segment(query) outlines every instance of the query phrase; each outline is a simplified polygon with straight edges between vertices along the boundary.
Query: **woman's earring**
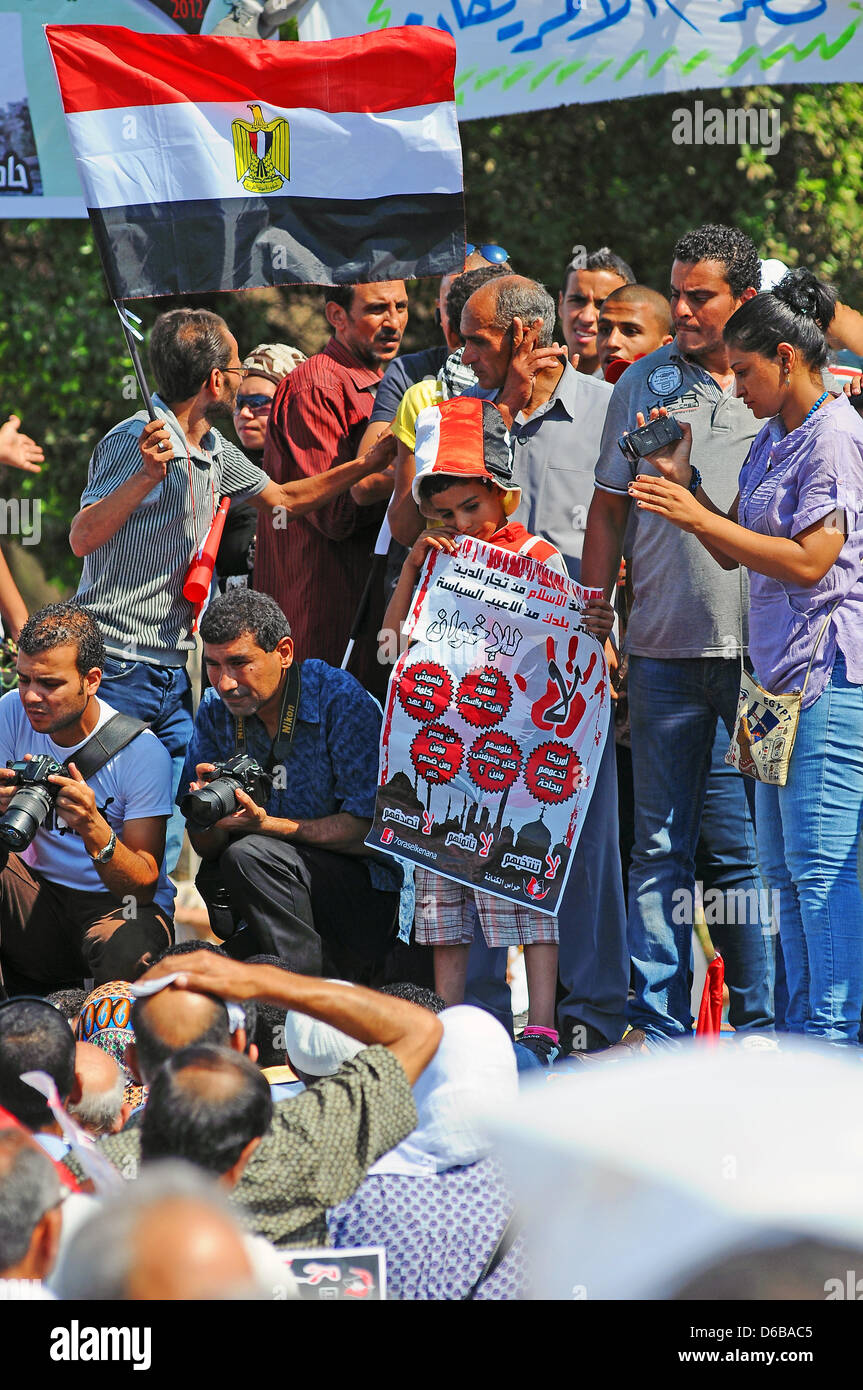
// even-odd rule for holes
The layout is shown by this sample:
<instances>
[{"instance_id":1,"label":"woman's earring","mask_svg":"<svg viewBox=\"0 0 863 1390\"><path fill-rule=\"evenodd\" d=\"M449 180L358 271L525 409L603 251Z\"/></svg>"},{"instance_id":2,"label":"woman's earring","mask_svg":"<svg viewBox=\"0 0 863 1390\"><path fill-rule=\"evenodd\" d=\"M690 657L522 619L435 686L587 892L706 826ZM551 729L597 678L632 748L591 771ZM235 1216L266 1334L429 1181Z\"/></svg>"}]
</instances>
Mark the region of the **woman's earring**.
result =
<instances>
[{"instance_id":1,"label":"woman's earring","mask_svg":"<svg viewBox=\"0 0 863 1390\"><path fill-rule=\"evenodd\" d=\"M784 381L783 383L786 388L790 386L790 368L787 362L784 366Z\"/></svg>"}]
</instances>

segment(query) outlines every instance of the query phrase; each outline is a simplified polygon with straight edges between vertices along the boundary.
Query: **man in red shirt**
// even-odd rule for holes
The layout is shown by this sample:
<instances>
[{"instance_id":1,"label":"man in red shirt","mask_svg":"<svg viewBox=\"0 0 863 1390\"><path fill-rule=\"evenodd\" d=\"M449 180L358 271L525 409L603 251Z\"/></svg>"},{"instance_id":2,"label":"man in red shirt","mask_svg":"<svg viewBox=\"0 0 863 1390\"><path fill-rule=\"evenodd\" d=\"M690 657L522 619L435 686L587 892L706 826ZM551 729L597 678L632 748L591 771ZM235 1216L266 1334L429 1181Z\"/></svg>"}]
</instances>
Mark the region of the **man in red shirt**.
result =
<instances>
[{"instance_id":1,"label":"man in red shirt","mask_svg":"<svg viewBox=\"0 0 863 1390\"><path fill-rule=\"evenodd\" d=\"M313 476L354 457L372 410L377 384L399 348L409 314L404 282L394 281L327 289L324 310L334 335L325 349L301 363L280 385L275 396L265 445L264 470L277 481ZM373 545L386 510L386 502L359 508L347 492L313 514L280 528L277 514L272 524L259 527L253 587L274 597L289 618L299 659L317 658L339 667L370 568ZM373 693L383 693L387 670L377 662L375 637L383 615L383 593L373 594L350 669Z\"/></svg>"}]
</instances>

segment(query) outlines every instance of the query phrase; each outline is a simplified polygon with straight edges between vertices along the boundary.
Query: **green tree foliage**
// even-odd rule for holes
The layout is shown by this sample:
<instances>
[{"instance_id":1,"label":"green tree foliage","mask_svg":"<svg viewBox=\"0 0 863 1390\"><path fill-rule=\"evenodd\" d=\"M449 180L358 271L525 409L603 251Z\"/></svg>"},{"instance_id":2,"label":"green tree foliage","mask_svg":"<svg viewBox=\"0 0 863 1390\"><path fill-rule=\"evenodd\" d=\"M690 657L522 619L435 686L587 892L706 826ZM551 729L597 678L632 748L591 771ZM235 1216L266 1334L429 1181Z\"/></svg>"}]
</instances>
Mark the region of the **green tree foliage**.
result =
<instances>
[{"instance_id":1,"label":"green tree foliage","mask_svg":"<svg viewBox=\"0 0 863 1390\"><path fill-rule=\"evenodd\" d=\"M843 299L863 309L863 175L859 137L863 115L863 88L852 84L834 87L727 89L567 107L463 124L468 233L472 240L497 240L508 249L517 269L543 280L555 291L572 245L610 245L632 263L640 278L665 290L673 244L684 230L703 221L735 222L749 231L765 255L808 266L834 281ZM43 443L48 461L40 477L0 476L3 493L27 491L43 500L43 539L38 553L50 578L72 585L81 567L67 546L68 524L77 507L93 445L111 425L140 407L121 334L86 222L6 222L0 228L0 411L21 413L26 431ZM198 297L193 301L224 314L244 351L259 341L289 341L311 353L326 342L320 293L299 289ZM708 107L769 107L781 112L781 145L773 158L756 146L674 144L673 113L698 99ZM426 345L437 338L431 319L436 284L427 280L411 289L412 317L406 348ZM131 304L149 326L158 312L185 301L158 299Z\"/></svg>"},{"instance_id":2,"label":"green tree foliage","mask_svg":"<svg viewBox=\"0 0 863 1390\"><path fill-rule=\"evenodd\" d=\"M859 134L863 112L863 87L848 85L714 90L567 107L469 123L462 128L470 238L500 238L518 267L556 287L572 245L611 246L631 263L639 277L663 291L667 286L671 251L678 236L700 222L732 222L748 231L765 255L808 266L832 279L846 300L863 308L863 174ZM693 108L697 99L706 107L778 108L781 121L781 148L771 158L758 146L674 144L674 111Z\"/></svg>"}]
</instances>

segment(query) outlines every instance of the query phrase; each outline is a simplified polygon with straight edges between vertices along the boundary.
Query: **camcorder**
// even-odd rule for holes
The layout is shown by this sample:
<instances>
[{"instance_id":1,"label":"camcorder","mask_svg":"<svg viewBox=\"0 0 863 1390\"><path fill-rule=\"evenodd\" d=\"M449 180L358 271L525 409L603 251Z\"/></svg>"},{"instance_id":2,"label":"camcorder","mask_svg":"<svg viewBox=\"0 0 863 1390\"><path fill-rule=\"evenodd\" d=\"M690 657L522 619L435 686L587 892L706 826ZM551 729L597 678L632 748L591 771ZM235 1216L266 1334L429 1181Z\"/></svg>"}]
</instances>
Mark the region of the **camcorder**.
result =
<instances>
[{"instance_id":1,"label":"camcorder","mask_svg":"<svg viewBox=\"0 0 863 1390\"><path fill-rule=\"evenodd\" d=\"M193 830L207 830L224 817L233 814L240 808L236 796L237 790L242 790L258 805L264 805L273 786L273 777L262 769L255 759L246 754L237 754L227 760L216 764L211 772L205 776L208 786L187 793L180 803L180 811Z\"/></svg>"},{"instance_id":2,"label":"camcorder","mask_svg":"<svg viewBox=\"0 0 863 1390\"><path fill-rule=\"evenodd\" d=\"M61 788L47 780L52 775L68 776L68 770L48 754L25 760L8 762L6 766L14 772L16 790L0 822L0 845L8 851L20 852L29 846L54 805Z\"/></svg>"},{"instance_id":3,"label":"camcorder","mask_svg":"<svg viewBox=\"0 0 863 1390\"><path fill-rule=\"evenodd\" d=\"M618 441L620 449L629 462L637 464L641 458L678 441L684 437L682 431L676 420L670 416L660 416L648 423L622 436Z\"/></svg>"}]
</instances>

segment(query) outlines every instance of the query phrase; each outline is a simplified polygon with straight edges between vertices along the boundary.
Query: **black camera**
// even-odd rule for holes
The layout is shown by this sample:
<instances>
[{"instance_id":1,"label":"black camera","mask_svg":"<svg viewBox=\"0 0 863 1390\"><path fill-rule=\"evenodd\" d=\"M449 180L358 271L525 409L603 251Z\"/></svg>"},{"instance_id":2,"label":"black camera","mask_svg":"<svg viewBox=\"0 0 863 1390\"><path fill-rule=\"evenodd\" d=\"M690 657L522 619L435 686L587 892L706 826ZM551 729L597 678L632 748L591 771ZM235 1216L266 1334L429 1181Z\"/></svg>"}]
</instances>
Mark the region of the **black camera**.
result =
<instances>
[{"instance_id":1,"label":"black camera","mask_svg":"<svg viewBox=\"0 0 863 1390\"><path fill-rule=\"evenodd\" d=\"M55 803L60 787L47 781L49 777L56 774L68 776L68 770L49 755L40 755L27 760L6 763L15 774L15 785L19 788L13 796L5 813L0 818L0 844L8 850L20 852L29 846Z\"/></svg>"},{"instance_id":2,"label":"black camera","mask_svg":"<svg viewBox=\"0 0 863 1390\"><path fill-rule=\"evenodd\" d=\"M263 805L268 797L273 784L273 778L263 770L255 759L246 754L237 754L224 762L216 764L212 772L206 775L207 786L187 793L180 803L180 812L196 831L208 829L221 819L239 810L235 791L242 789L256 804Z\"/></svg>"},{"instance_id":3,"label":"black camera","mask_svg":"<svg viewBox=\"0 0 863 1390\"><path fill-rule=\"evenodd\" d=\"M632 463L637 464L641 458L683 438L682 430L676 420L670 416L660 416L646 424L628 433L618 439L619 446L625 457Z\"/></svg>"}]
</instances>

